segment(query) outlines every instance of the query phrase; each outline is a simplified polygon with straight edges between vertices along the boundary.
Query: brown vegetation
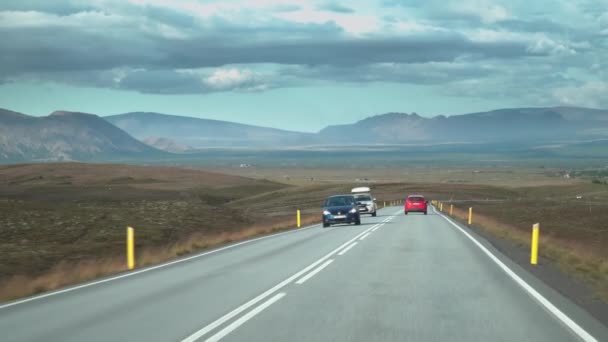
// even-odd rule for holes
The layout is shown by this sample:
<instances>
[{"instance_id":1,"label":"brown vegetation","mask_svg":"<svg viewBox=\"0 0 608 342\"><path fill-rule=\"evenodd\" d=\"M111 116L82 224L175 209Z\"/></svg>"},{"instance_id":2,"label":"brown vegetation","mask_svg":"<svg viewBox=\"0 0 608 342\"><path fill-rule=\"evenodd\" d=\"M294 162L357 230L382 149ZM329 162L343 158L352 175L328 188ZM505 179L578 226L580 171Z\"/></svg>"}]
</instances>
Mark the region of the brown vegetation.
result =
<instances>
[{"instance_id":1,"label":"brown vegetation","mask_svg":"<svg viewBox=\"0 0 608 342\"><path fill-rule=\"evenodd\" d=\"M9 300L52 290L69 285L93 280L102 277L126 271L126 263L124 255L113 254L98 254L97 258L77 261L62 261L37 275L33 273L28 275L16 275L4 279L0 287L0 300ZM293 219L289 220L275 221L271 223L254 225L231 232L195 233L184 239L164 246L143 247L141 251L137 250L136 261L137 267L143 267L157 264L175 259L188 254L209 248L217 247L239 241L295 228ZM308 225L319 222L319 216L309 214L302 217L302 225Z\"/></svg>"},{"instance_id":2,"label":"brown vegetation","mask_svg":"<svg viewBox=\"0 0 608 342\"><path fill-rule=\"evenodd\" d=\"M295 227L295 209L302 209L305 224L318 221L320 205L326 196L349 192L356 183L349 184L319 180L298 186L190 169L162 167L142 167L118 165L65 163L50 164L0 166L0 300L10 299L93 279L125 270L125 228L132 225L136 230L137 267L161 263L200 250ZM465 214L460 209L475 206L475 225L496 235L526 246L529 242L529 229L534 222L541 222L541 253L594 285L605 295L608 291L608 252L602 247L608 245L608 187L602 184L580 184L509 187L461 183L432 182L405 183L395 181L372 184L374 194L381 206L384 201L402 200L407 194L420 193L430 198L455 203L457 218Z\"/></svg>"}]
</instances>

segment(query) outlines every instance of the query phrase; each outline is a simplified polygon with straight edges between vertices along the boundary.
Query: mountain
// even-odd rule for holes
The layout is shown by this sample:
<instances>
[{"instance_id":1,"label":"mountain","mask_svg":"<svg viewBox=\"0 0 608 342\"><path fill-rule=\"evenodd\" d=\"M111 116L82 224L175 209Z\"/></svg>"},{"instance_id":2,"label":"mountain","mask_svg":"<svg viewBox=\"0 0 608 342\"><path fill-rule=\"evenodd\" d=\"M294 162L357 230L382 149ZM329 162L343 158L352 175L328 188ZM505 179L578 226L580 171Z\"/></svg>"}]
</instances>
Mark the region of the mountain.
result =
<instances>
[{"instance_id":1,"label":"mountain","mask_svg":"<svg viewBox=\"0 0 608 342\"><path fill-rule=\"evenodd\" d=\"M170 139L166 138L152 137L148 137L143 140L144 143L157 149L169 152L176 153L182 153L189 152L193 150L193 148L189 146L180 144Z\"/></svg>"},{"instance_id":2,"label":"mountain","mask_svg":"<svg viewBox=\"0 0 608 342\"><path fill-rule=\"evenodd\" d=\"M86 160L102 160L162 155L164 153L135 139L125 132L95 115L75 112L57 111L46 117L34 117L0 108L0 162L41 161Z\"/></svg>"},{"instance_id":3,"label":"mountain","mask_svg":"<svg viewBox=\"0 0 608 342\"><path fill-rule=\"evenodd\" d=\"M496 150L513 147L532 153L559 155L561 150L575 151L579 154L603 155L608 137L608 110L567 107L546 108L518 108L449 116L423 117L415 113L390 113L372 116L354 123L326 127L317 134L296 132L221 121L143 112L130 113L101 118L93 114L59 111L45 117L34 117L0 108L0 162L76 160L80 161L137 160L180 158L176 153L188 153L187 158L197 158L196 153L207 147L246 147L282 150L287 147L308 146L317 145L318 148L351 149L359 145L416 144L432 145L447 153L452 148L460 149L456 143L467 143L468 149L489 148ZM282 151L286 159L293 151ZM218 155L226 154L226 150L217 150Z\"/></svg>"},{"instance_id":4,"label":"mountain","mask_svg":"<svg viewBox=\"0 0 608 342\"><path fill-rule=\"evenodd\" d=\"M129 113L103 117L104 119L127 132L138 139L143 140L153 137L168 139L178 144L190 146L194 148L221 147L281 147L287 145L301 145L310 143L316 138L314 134L296 132L223 121L145 112L133 112Z\"/></svg>"},{"instance_id":5,"label":"mountain","mask_svg":"<svg viewBox=\"0 0 608 342\"><path fill-rule=\"evenodd\" d=\"M426 118L414 113L390 113L369 117L352 124L329 126L319 132L319 140L325 143L395 144L404 143L439 143L462 142L515 142L560 141L588 139L599 139L608 137L608 110L603 110L569 107L555 107L553 108L526 108L504 109L469 114Z\"/></svg>"}]
</instances>

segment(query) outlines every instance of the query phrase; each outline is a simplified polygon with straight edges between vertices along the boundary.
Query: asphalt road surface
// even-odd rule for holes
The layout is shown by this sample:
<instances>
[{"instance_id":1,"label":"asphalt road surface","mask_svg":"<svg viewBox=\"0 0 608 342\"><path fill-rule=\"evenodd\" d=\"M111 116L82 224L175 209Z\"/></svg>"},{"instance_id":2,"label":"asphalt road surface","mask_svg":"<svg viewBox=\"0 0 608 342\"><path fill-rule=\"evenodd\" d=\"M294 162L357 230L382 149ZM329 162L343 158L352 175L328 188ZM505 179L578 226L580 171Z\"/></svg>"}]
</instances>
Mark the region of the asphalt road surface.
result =
<instances>
[{"instance_id":1,"label":"asphalt road surface","mask_svg":"<svg viewBox=\"0 0 608 342\"><path fill-rule=\"evenodd\" d=\"M375 218L365 216L361 226L342 225L324 229L317 225L233 245L163 265L16 302L0 304L0 341L258 341L548 341L608 341L608 329L571 302L546 286L491 247L486 241L431 210L427 216L420 214L403 215L400 206L381 209Z\"/></svg>"}]
</instances>

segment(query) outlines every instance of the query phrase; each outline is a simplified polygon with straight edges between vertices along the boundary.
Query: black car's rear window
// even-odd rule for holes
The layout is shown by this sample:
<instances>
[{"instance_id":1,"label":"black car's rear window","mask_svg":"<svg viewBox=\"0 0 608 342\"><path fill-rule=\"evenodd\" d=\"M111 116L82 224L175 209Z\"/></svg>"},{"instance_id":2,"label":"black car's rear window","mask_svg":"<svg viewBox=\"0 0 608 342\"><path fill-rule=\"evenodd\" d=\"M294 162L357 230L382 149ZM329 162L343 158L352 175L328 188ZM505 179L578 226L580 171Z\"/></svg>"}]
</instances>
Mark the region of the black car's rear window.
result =
<instances>
[{"instance_id":1,"label":"black car's rear window","mask_svg":"<svg viewBox=\"0 0 608 342\"><path fill-rule=\"evenodd\" d=\"M326 207L339 206L343 206L352 205L354 202L354 197L350 196L340 196L338 197L331 197L326 200L325 205Z\"/></svg>"},{"instance_id":2,"label":"black car's rear window","mask_svg":"<svg viewBox=\"0 0 608 342\"><path fill-rule=\"evenodd\" d=\"M424 197L416 196L410 196L412 197L408 197L409 202L410 201L417 202L425 201Z\"/></svg>"}]
</instances>

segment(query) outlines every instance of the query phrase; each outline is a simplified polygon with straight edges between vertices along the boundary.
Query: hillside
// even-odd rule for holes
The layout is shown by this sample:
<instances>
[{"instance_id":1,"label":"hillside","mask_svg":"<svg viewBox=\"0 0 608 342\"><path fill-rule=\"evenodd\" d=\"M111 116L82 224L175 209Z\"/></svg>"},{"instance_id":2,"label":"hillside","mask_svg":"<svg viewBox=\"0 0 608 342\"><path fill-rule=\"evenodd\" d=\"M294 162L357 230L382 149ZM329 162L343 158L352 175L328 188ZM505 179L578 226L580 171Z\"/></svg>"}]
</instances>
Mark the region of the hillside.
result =
<instances>
[{"instance_id":1,"label":"hillside","mask_svg":"<svg viewBox=\"0 0 608 342\"><path fill-rule=\"evenodd\" d=\"M62 111L57 111L46 117L34 117L6 110L0 108L0 162L41 161L88 160L103 160L163 155L164 153L135 139L125 132L107 122L96 115Z\"/></svg>"},{"instance_id":2,"label":"hillside","mask_svg":"<svg viewBox=\"0 0 608 342\"><path fill-rule=\"evenodd\" d=\"M326 143L351 143L358 142L395 144L423 142L428 143L465 142L514 142L559 141L586 139L596 139L608 137L608 110L602 110L567 107L557 107L553 108L525 108L503 109L486 112L448 116L438 116L431 118L422 117L417 114L389 113L370 117L352 124L329 126L319 132L320 140Z\"/></svg>"},{"instance_id":3,"label":"hillside","mask_svg":"<svg viewBox=\"0 0 608 342\"><path fill-rule=\"evenodd\" d=\"M148 140L152 137L168 139L179 145L185 145L195 148L218 147L279 147L285 145L300 145L310 143L314 138L314 134L295 132L223 121L145 112L135 112L104 117L104 119L120 128L140 140Z\"/></svg>"},{"instance_id":4,"label":"hillside","mask_svg":"<svg viewBox=\"0 0 608 342\"><path fill-rule=\"evenodd\" d=\"M567 107L547 108L519 108L450 116L423 117L417 114L389 113L369 117L355 123L326 127L316 134L296 132L221 121L152 113L131 113L101 118L91 114L59 111L45 117L34 117L6 110L0 110L0 163L13 163L31 161L156 161L182 163L194 163L223 160L220 164L239 164L253 157L270 158L281 164L298 162L301 156L295 148L306 154L312 150L330 148L342 151L374 145L424 144L430 147L411 151L438 156L442 153L470 152L493 153L514 153L526 157L554 157L572 155L596 157L605 155L603 147L576 145L585 142L608 139L608 110ZM317 161L326 162L335 161L331 154L318 155ZM255 156L251 154L250 149L258 149ZM467 147L458 147L455 143L464 143Z\"/></svg>"}]
</instances>

